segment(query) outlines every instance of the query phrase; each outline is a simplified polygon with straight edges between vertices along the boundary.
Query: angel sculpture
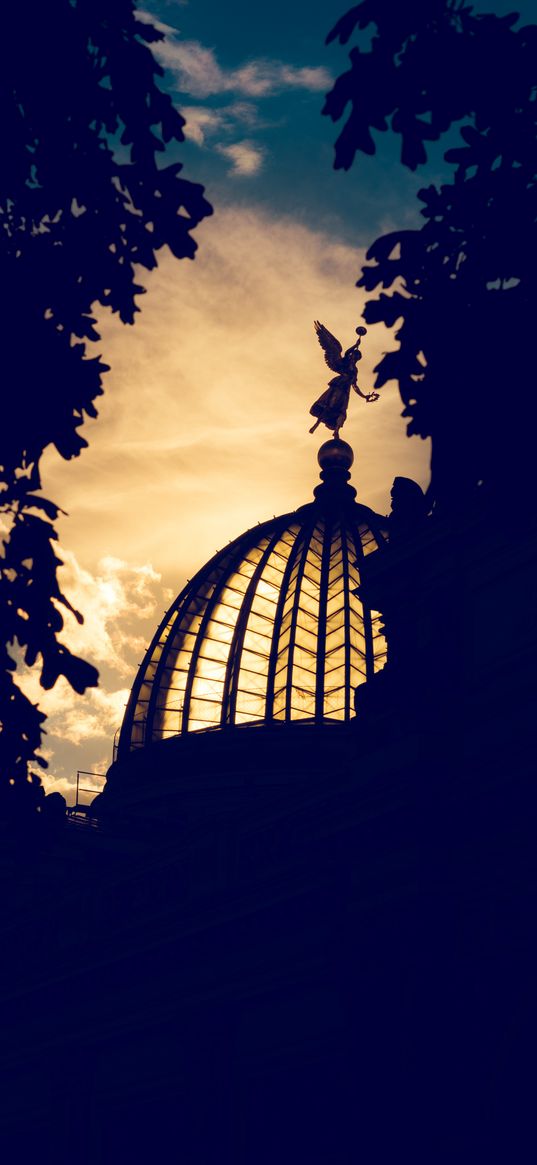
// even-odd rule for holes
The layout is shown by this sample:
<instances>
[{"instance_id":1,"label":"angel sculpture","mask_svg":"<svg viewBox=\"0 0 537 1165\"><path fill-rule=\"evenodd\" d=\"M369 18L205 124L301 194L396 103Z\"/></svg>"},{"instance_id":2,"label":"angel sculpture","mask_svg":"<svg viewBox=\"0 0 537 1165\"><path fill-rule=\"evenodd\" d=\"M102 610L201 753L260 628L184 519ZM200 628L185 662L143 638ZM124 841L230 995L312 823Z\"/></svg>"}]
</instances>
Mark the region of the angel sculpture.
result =
<instances>
[{"instance_id":1,"label":"angel sculpture","mask_svg":"<svg viewBox=\"0 0 537 1165\"><path fill-rule=\"evenodd\" d=\"M368 402L377 400L379 394L374 392L367 394L362 392L357 383L357 364L361 357L360 347L361 337L366 334L366 327L356 327L357 341L343 353L341 344L331 332L318 321L314 321L315 330L320 344L323 349L326 363L331 370L338 374L329 381L328 389L315 401L310 410L310 414L318 418L310 430L312 434L321 422L334 432L336 440L345 421L351 388Z\"/></svg>"}]
</instances>

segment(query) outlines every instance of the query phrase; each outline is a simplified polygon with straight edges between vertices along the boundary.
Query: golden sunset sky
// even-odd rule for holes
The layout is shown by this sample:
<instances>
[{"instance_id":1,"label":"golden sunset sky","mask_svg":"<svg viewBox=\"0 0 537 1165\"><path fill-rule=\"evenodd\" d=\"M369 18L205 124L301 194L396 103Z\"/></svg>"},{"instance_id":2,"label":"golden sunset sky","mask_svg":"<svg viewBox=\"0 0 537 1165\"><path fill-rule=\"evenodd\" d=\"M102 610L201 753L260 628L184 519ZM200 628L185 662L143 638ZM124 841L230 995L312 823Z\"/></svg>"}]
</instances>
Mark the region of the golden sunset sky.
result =
<instances>
[{"instance_id":1,"label":"golden sunset sky","mask_svg":"<svg viewBox=\"0 0 537 1165\"><path fill-rule=\"evenodd\" d=\"M151 0L138 10L140 19L156 22L166 38L154 47L164 72L161 83L186 118L185 142L175 150L187 180L203 183L216 212L194 232L199 248L194 262L176 260L166 251L160 252L158 269L134 276L146 288L135 327L124 326L102 308L97 311L101 342L88 348L89 357L100 353L108 366L97 420L83 425L89 448L69 464L49 450L42 466L43 492L69 513L59 523L62 588L86 619L82 628L67 614L63 641L99 668L100 686L79 697L61 679L49 694L41 689L35 671L22 676L24 688L49 716L43 752L50 764L45 783L72 798L77 768L105 773L136 669L163 613L186 582L219 548L254 524L307 503L318 480L317 450L331 434L322 426L311 437L309 408L330 379L312 324L318 318L347 346L354 341L365 299L355 286L367 248L380 233L420 224L416 194L424 178L399 166L397 142L380 134L375 158L362 156L350 175L333 171L333 144L338 131L321 113L325 93L345 66L347 49L323 41L339 11L318 0L290 5L284 0L254 12L247 0L231 0L225 7L212 0ZM370 405L353 395L343 436L355 447L353 479L360 501L387 513L391 484L397 474L428 482L429 444L406 437L396 385L384 386L380 401ZM363 339L360 381L369 390L381 351L394 347L393 337L377 326Z\"/></svg>"},{"instance_id":2,"label":"golden sunset sky","mask_svg":"<svg viewBox=\"0 0 537 1165\"><path fill-rule=\"evenodd\" d=\"M77 768L105 772L111 760L113 741L137 666L165 608L214 551L255 523L308 502L318 479L317 450L331 434L323 426L311 437L309 408L331 377L314 333L313 320L318 317L347 345L353 342L364 298L353 286L363 254L297 222L258 211L228 208L217 213L196 232L200 250L194 262L179 262L163 251L158 269L144 278L147 289L135 327L127 327L105 312L100 315L102 342L98 347L109 366L98 420L85 425L89 446L77 460L66 463L51 451L43 466L43 491L69 512L60 522L62 581L70 599L85 615L83 628L68 615L63 639L100 669L101 687L77 697L63 680L48 694L39 689L36 675L26 677L26 688L49 715L44 749L50 765L45 783L71 796ZM367 404L353 394L343 435L354 447L353 481L361 501L384 513L389 510L389 492L394 475L403 474L427 483L428 443L406 438L397 388L388 384L376 404ZM365 336L359 382L370 388L374 363L393 341L379 326Z\"/></svg>"}]
</instances>

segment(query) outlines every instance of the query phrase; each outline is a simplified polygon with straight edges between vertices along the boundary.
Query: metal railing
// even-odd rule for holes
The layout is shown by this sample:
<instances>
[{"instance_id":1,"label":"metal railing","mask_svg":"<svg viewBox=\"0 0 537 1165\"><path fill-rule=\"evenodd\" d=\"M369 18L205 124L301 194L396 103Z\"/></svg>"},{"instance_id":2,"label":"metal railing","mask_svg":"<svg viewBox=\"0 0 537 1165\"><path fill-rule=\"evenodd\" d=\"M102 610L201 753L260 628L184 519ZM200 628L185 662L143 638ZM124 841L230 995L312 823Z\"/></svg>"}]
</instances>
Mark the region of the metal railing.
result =
<instances>
[{"instance_id":1,"label":"metal railing","mask_svg":"<svg viewBox=\"0 0 537 1165\"><path fill-rule=\"evenodd\" d=\"M77 770L76 791L76 800L71 813L86 813L90 805L90 801L85 799L86 795L91 795L91 799L103 790L106 778L106 774L96 773L92 771L82 770ZM88 776L101 783L94 783L91 785L81 785L80 778Z\"/></svg>"}]
</instances>

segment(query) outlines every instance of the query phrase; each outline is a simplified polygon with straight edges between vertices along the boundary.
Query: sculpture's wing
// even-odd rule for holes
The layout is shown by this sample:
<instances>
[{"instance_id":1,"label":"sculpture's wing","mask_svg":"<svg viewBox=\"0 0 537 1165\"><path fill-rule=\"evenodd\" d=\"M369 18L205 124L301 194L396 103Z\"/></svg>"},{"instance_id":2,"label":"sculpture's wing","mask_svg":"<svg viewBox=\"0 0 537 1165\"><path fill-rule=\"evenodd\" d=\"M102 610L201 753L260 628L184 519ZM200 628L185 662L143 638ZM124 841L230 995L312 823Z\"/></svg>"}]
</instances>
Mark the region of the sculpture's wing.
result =
<instances>
[{"instance_id":1,"label":"sculpture's wing","mask_svg":"<svg viewBox=\"0 0 537 1165\"><path fill-rule=\"evenodd\" d=\"M340 343L332 333L323 325L318 321L314 321L314 325L318 340L323 350L326 363L331 370L335 372L340 372L340 364L342 357L342 347Z\"/></svg>"}]
</instances>

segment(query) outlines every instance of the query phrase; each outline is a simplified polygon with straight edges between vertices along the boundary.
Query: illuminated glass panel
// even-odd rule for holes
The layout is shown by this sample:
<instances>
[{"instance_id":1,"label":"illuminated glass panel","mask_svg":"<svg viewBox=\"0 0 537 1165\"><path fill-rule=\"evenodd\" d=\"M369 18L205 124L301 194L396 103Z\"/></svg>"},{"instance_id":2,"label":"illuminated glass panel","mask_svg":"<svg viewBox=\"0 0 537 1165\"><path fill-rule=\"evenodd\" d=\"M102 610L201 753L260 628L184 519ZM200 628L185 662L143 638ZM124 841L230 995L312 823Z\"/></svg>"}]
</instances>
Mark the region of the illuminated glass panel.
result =
<instances>
[{"instance_id":1,"label":"illuminated glass panel","mask_svg":"<svg viewBox=\"0 0 537 1165\"><path fill-rule=\"evenodd\" d=\"M235 722L243 723L264 718L266 710L266 699L269 665L275 631L276 611L290 554L299 531L299 526L294 526L276 544L262 570L248 616L243 641L238 673L235 708ZM273 607L272 615L267 614L267 603Z\"/></svg>"},{"instance_id":2,"label":"illuminated glass panel","mask_svg":"<svg viewBox=\"0 0 537 1165\"><path fill-rule=\"evenodd\" d=\"M217 725L221 723L227 668L235 629L251 579L269 543L269 537L264 537L248 554L228 577L225 584L220 590L205 629L203 645L208 644L208 654L202 653L200 646L193 677L187 724L183 724L183 729L195 730L202 726ZM219 679L214 679L211 673L215 656L224 669Z\"/></svg>"},{"instance_id":3,"label":"illuminated glass panel","mask_svg":"<svg viewBox=\"0 0 537 1165\"><path fill-rule=\"evenodd\" d=\"M320 521L315 527L302 560L302 571L297 574L297 584L294 597L294 644L292 629L290 637L292 648L289 663L290 673L287 677L288 690L287 709L291 719L313 718L315 714L316 696L316 673L322 554L323 550L324 522Z\"/></svg>"},{"instance_id":4,"label":"illuminated glass panel","mask_svg":"<svg viewBox=\"0 0 537 1165\"><path fill-rule=\"evenodd\" d=\"M138 674L124 722L131 747L138 747L188 731L199 731L231 724L261 722L269 717L278 720L347 719L354 714L354 689L385 665L386 649L380 614L366 609L356 591L360 585L360 561L378 548L380 540L351 508L342 515L324 515L314 502L304 507L287 526L281 519L264 525L222 551L188 586L165 619Z\"/></svg>"},{"instance_id":5,"label":"illuminated glass panel","mask_svg":"<svg viewBox=\"0 0 537 1165\"><path fill-rule=\"evenodd\" d=\"M170 712L175 702L175 721L172 728L175 735L179 730L179 711L182 706L181 697L185 684L186 670L201 622L203 613L218 577L213 573L205 581L198 591L189 596L188 602L181 612L174 611L168 620L157 643L153 645L152 652L143 672L134 713L133 726L141 743L147 743L145 728L157 670L165 647L165 657L162 668L159 691L162 687ZM157 705L156 712L153 722L153 738L157 737L162 724L162 708ZM133 733L133 744L139 743Z\"/></svg>"}]
</instances>

